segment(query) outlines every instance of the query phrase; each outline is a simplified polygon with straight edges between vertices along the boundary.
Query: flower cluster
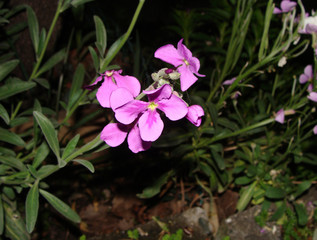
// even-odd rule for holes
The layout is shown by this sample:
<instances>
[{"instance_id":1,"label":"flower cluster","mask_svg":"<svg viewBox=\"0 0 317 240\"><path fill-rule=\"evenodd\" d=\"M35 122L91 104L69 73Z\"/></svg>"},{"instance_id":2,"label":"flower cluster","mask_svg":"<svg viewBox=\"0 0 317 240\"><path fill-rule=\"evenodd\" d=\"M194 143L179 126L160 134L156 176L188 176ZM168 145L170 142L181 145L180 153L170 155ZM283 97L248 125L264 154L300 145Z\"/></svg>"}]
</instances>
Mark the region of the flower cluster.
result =
<instances>
[{"instance_id":1,"label":"flower cluster","mask_svg":"<svg viewBox=\"0 0 317 240\"><path fill-rule=\"evenodd\" d=\"M156 141L160 136L164 128L164 123L161 117L162 112L170 121L175 121L186 118L197 127L200 126L204 111L202 107L198 105L189 106L182 98L182 94L178 92L174 89L174 82L179 79L181 91L185 91L197 81L197 76L204 77L204 75L198 73L200 66L200 62L183 43L183 38L178 43L177 48L170 44L160 47L153 56L175 66L173 69L164 68L157 72L152 74L153 84L140 94L141 88L140 82L134 77L121 75L122 71L111 70L107 71L97 78L93 85L101 84L96 95L97 99L102 107L109 108L113 110L116 121L105 126L101 133L101 139L105 141L109 146L114 147L118 146L124 142L126 138L131 151L135 153L149 149L152 142ZM148 101L142 101L140 96L147 96Z\"/></svg>"}]
</instances>

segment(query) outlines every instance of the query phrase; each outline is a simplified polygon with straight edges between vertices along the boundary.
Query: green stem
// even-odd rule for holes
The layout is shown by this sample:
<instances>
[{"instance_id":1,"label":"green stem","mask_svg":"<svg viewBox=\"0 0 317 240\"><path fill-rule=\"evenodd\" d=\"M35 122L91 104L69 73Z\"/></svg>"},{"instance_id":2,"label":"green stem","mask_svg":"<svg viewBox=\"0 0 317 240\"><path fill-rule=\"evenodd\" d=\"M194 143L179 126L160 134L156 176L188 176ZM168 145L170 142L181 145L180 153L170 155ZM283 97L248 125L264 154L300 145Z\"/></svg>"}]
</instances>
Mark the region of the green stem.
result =
<instances>
[{"instance_id":1,"label":"green stem","mask_svg":"<svg viewBox=\"0 0 317 240\"><path fill-rule=\"evenodd\" d=\"M47 48L50 38L55 27L57 21L60 14L60 10L62 5L62 1L59 1L55 15L52 22L48 33L42 50L37 62L33 70L31 75L28 80L29 81L36 77L37 73L38 70L41 64Z\"/></svg>"}]
</instances>

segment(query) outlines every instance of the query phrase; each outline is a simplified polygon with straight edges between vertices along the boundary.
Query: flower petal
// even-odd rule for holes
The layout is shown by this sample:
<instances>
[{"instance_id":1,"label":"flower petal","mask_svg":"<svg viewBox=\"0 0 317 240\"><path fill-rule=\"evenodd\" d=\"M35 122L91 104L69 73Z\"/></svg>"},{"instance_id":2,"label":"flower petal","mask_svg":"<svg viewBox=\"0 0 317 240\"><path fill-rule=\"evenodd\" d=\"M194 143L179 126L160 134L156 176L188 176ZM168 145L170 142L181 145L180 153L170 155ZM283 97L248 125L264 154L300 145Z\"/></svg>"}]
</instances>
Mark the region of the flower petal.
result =
<instances>
[{"instance_id":1,"label":"flower petal","mask_svg":"<svg viewBox=\"0 0 317 240\"><path fill-rule=\"evenodd\" d=\"M182 58L187 60L188 62L192 57L192 53L183 43L182 44L183 40L182 38L178 43L177 46L177 50L180 56L182 56Z\"/></svg>"},{"instance_id":2,"label":"flower petal","mask_svg":"<svg viewBox=\"0 0 317 240\"><path fill-rule=\"evenodd\" d=\"M142 140L152 142L158 139L162 132L164 127L164 124L159 114L154 110L148 110L141 116L138 122L140 133Z\"/></svg>"},{"instance_id":3,"label":"flower petal","mask_svg":"<svg viewBox=\"0 0 317 240\"><path fill-rule=\"evenodd\" d=\"M133 122L139 115L139 114L147 109L148 104L149 103L138 100L133 100L120 107L119 107L114 110L115 114L115 118L121 123L125 124L129 124Z\"/></svg>"},{"instance_id":4,"label":"flower petal","mask_svg":"<svg viewBox=\"0 0 317 240\"><path fill-rule=\"evenodd\" d=\"M124 105L129 102L134 100L134 98L131 92L125 88L117 88L117 89L113 91L110 97L110 104L111 108L115 111L115 109L116 109Z\"/></svg>"},{"instance_id":5,"label":"flower petal","mask_svg":"<svg viewBox=\"0 0 317 240\"><path fill-rule=\"evenodd\" d=\"M309 99L312 101L317 102L317 92L310 92L308 96L308 100Z\"/></svg>"},{"instance_id":6,"label":"flower petal","mask_svg":"<svg viewBox=\"0 0 317 240\"><path fill-rule=\"evenodd\" d=\"M109 146L114 147L116 147L123 143L127 135L128 131L128 127L125 125L118 123L109 123L109 124L105 126L101 133L100 139L101 139L106 142Z\"/></svg>"},{"instance_id":7,"label":"flower petal","mask_svg":"<svg viewBox=\"0 0 317 240\"><path fill-rule=\"evenodd\" d=\"M287 12L291 11L295 6L296 8L297 3L292 1L285 1L285 0L281 2L281 5L280 5L283 12Z\"/></svg>"},{"instance_id":8,"label":"flower petal","mask_svg":"<svg viewBox=\"0 0 317 240\"><path fill-rule=\"evenodd\" d=\"M157 89L148 91L142 91L147 95L150 102L153 101L159 101L163 99L169 99L172 94L172 87L168 84L164 84L164 85Z\"/></svg>"},{"instance_id":9,"label":"flower petal","mask_svg":"<svg viewBox=\"0 0 317 240\"><path fill-rule=\"evenodd\" d=\"M133 153L137 153L141 151L144 151L150 148L151 144L151 142L147 142L142 140L140 135L140 131L136 124L135 124L128 135L127 141L128 143L129 148Z\"/></svg>"},{"instance_id":10,"label":"flower petal","mask_svg":"<svg viewBox=\"0 0 317 240\"><path fill-rule=\"evenodd\" d=\"M158 109L159 109L165 113L165 114L170 120L175 121L181 119L186 116L187 112L188 114L188 109L186 103L180 98L173 94L172 94L170 98L168 99L164 99L158 102Z\"/></svg>"},{"instance_id":11,"label":"flower petal","mask_svg":"<svg viewBox=\"0 0 317 240\"><path fill-rule=\"evenodd\" d=\"M204 111L202 107L198 105L193 105L188 107L188 112L186 116L187 119L193 124L198 127L201 123L201 117L204 116Z\"/></svg>"},{"instance_id":12,"label":"flower petal","mask_svg":"<svg viewBox=\"0 0 317 240\"><path fill-rule=\"evenodd\" d=\"M179 73L181 74L180 77L181 90L184 92L185 91L196 82L198 78L188 69L186 65L178 68Z\"/></svg>"},{"instance_id":13,"label":"flower petal","mask_svg":"<svg viewBox=\"0 0 317 240\"><path fill-rule=\"evenodd\" d=\"M175 66L176 67L180 65L180 64L184 64L182 56L180 56L178 51L177 50L173 45L169 44L165 45L156 50L155 54L154 52L154 57L171 64Z\"/></svg>"},{"instance_id":14,"label":"flower petal","mask_svg":"<svg viewBox=\"0 0 317 240\"><path fill-rule=\"evenodd\" d=\"M282 124L284 123L284 111L285 110L281 109L276 113L275 120L276 121Z\"/></svg>"},{"instance_id":15,"label":"flower petal","mask_svg":"<svg viewBox=\"0 0 317 240\"><path fill-rule=\"evenodd\" d=\"M96 97L102 107L109 108L110 108L110 97L112 92L118 88L111 80L111 78L105 76L104 81L100 87L99 88L96 94Z\"/></svg>"},{"instance_id":16,"label":"flower petal","mask_svg":"<svg viewBox=\"0 0 317 240\"><path fill-rule=\"evenodd\" d=\"M304 70L304 74L308 76L307 77L312 79L313 77L313 68L311 64L309 65L307 65Z\"/></svg>"},{"instance_id":17,"label":"flower petal","mask_svg":"<svg viewBox=\"0 0 317 240\"><path fill-rule=\"evenodd\" d=\"M118 87L128 89L132 94L135 97L139 95L141 88L141 87L140 83L138 79L132 76L127 76L129 75L123 76L121 75L116 72L114 72L113 75Z\"/></svg>"},{"instance_id":18,"label":"flower petal","mask_svg":"<svg viewBox=\"0 0 317 240\"><path fill-rule=\"evenodd\" d=\"M313 129L314 134L317 135L317 125L315 125Z\"/></svg>"}]
</instances>

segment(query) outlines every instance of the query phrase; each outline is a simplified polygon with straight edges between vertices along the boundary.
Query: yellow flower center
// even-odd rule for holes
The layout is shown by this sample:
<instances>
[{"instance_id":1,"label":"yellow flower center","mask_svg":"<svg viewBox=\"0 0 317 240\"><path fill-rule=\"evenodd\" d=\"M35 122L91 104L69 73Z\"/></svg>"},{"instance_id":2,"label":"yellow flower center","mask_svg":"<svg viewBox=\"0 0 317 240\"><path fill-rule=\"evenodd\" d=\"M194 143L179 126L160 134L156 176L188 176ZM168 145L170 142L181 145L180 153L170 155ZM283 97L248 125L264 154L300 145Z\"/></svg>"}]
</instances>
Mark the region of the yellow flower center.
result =
<instances>
[{"instance_id":1,"label":"yellow flower center","mask_svg":"<svg viewBox=\"0 0 317 240\"><path fill-rule=\"evenodd\" d=\"M113 75L113 71L106 71L105 75L106 73L106 76L111 77Z\"/></svg>"},{"instance_id":2,"label":"yellow flower center","mask_svg":"<svg viewBox=\"0 0 317 240\"><path fill-rule=\"evenodd\" d=\"M150 102L148 106L149 109L151 110L155 110L158 106L159 105L154 102Z\"/></svg>"},{"instance_id":3,"label":"yellow flower center","mask_svg":"<svg viewBox=\"0 0 317 240\"><path fill-rule=\"evenodd\" d=\"M185 59L183 60L187 67L188 66L190 65L188 61Z\"/></svg>"}]
</instances>

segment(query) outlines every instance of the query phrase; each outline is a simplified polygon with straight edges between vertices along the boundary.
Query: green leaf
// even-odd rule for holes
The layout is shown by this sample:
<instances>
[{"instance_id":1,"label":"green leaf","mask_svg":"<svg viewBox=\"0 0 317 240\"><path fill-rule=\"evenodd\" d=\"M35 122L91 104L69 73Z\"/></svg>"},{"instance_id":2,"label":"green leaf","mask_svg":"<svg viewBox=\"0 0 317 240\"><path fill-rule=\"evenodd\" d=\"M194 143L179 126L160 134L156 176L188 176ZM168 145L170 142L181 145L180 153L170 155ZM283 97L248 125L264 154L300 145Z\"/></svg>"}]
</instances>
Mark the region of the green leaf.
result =
<instances>
[{"instance_id":1,"label":"green leaf","mask_svg":"<svg viewBox=\"0 0 317 240\"><path fill-rule=\"evenodd\" d=\"M77 159L73 160L73 161L78 163L85 167L92 173L94 173L95 170L93 164L90 162L86 160L80 159Z\"/></svg>"},{"instance_id":2,"label":"green leaf","mask_svg":"<svg viewBox=\"0 0 317 240\"><path fill-rule=\"evenodd\" d=\"M45 44L46 38L46 32L45 28L43 28L40 35L39 40L37 55L40 56Z\"/></svg>"},{"instance_id":3,"label":"green leaf","mask_svg":"<svg viewBox=\"0 0 317 240\"><path fill-rule=\"evenodd\" d=\"M33 82L26 82L16 78L11 78L9 82L4 85L0 87L0 100L5 99L12 96L17 94L28 90L36 86L37 85Z\"/></svg>"},{"instance_id":4,"label":"green leaf","mask_svg":"<svg viewBox=\"0 0 317 240\"><path fill-rule=\"evenodd\" d=\"M254 193L255 188L257 184L257 182L256 181L244 189L243 190L242 194L240 195L240 199L238 200L237 207L236 207L239 212L244 210L251 200Z\"/></svg>"},{"instance_id":5,"label":"green leaf","mask_svg":"<svg viewBox=\"0 0 317 240\"><path fill-rule=\"evenodd\" d=\"M73 0L71 3L71 5L75 6L73 7L78 7L78 6L88 2L95 1L93 0Z\"/></svg>"},{"instance_id":6,"label":"green leaf","mask_svg":"<svg viewBox=\"0 0 317 240\"><path fill-rule=\"evenodd\" d=\"M7 125L9 125L10 121L10 119L8 113L5 108L4 108L2 104L0 104L0 117L4 120Z\"/></svg>"},{"instance_id":7,"label":"green leaf","mask_svg":"<svg viewBox=\"0 0 317 240\"><path fill-rule=\"evenodd\" d=\"M307 190L309 189L311 185L311 181L304 181L298 185L297 188L296 192L293 195L292 193L292 197L296 198L300 196L302 194Z\"/></svg>"},{"instance_id":8,"label":"green leaf","mask_svg":"<svg viewBox=\"0 0 317 240\"><path fill-rule=\"evenodd\" d=\"M6 164L7 165L15 168L21 171L26 171L27 169L23 163L18 159L10 156L0 156L0 161L2 164Z\"/></svg>"},{"instance_id":9,"label":"green leaf","mask_svg":"<svg viewBox=\"0 0 317 240\"><path fill-rule=\"evenodd\" d=\"M250 183L253 179L254 178L250 178L246 176L242 176L235 179L235 184L241 185L245 185Z\"/></svg>"},{"instance_id":10,"label":"green leaf","mask_svg":"<svg viewBox=\"0 0 317 240\"><path fill-rule=\"evenodd\" d=\"M71 87L69 95L68 108L69 111L73 105L79 98L82 92L83 91L81 87L82 87L84 79L85 69L83 65L84 64L79 64L75 71Z\"/></svg>"},{"instance_id":11,"label":"green leaf","mask_svg":"<svg viewBox=\"0 0 317 240\"><path fill-rule=\"evenodd\" d=\"M37 78L32 80L36 82L39 84L43 87L47 89L50 89L50 86L48 80L43 78Z\"/></svg>"},{"instance_id":12,"label":"green leaf","mask_svg":"<svg viewBox=\"0 0 317 240\"><path fill-rule=\"evenodd\" d=\"M26 228L29 233L31 233L34 229L37 220L39 205L39 191L38 187L39 181L37 180L30 189L27 195L26 200L25 206L26 214Z\"/></svg>"},{"instance_id":13,"label":"green leaf","mask_svg":"<svg viewBox=\"0 0 317 240\"><path fill-rule=\"evenodd\" d=\"M19 60L10 60L12 61L8 61L4 63L0 64L0 82L13 70L14 70L19 63Z\"/></svg>"},{"instance_id":14,"label":"green leaf","mask_svg":"<svg viewBox=\"0 0 317 240\"><path fill-rule=\"evenodd\" d=\"M3 202L5 221L5 236L12 240L29 240L31 239L29 234L26 230L24 221L19 212L11 207L13 205L8 205L7 203Z\"/></svg>"},{"instance_id":15,"label":"green leaf","mask_svg":"<svg viewBox=\"0 0 317 240\"><path fill-rule=\"evenodd\" d=\"M45 165L41 167L37 172L37 178L39 179L43 179L50 175L52 173L59 169L60 168L56 165Z\"/></svg>"},{"instance_id":16,"label":"green leaf","mask_svg":"<svg viewBox=\"0 0 317 240\"><path fill-rule=\"evenodd\" d=\"M225 163L223 157L217 152L213 150L211 150L211 151L213 158L215 161L217 165L220 170L224 170L225 168Z\"/></svg>"},{"instance_id":17,"label":"green leaf","mask_svg":"<svg viewBox=\"0 0 317 240\"><path fill-rule=\"evenodd\" d=\"M35 13L31 7L27 7L27 11L28 23L30 35L35 51L36 55L38 54L39 40L39 26L37 18Z\"/></svg>"},{"instance_id":18,"label":"green leaf","mask_svg":"<svg viewBox=\"0 0 317 240\"><path fill-rule=\"evenodd\" d=\"M60 157L60 149L58 140L56 132L54 127L50 120L44 115L41 113L37 111L34 111L33 114L43 133L47 141L47 142L51 149L53 151L57 158L59 166L62 167L66 165L66 163L61 160Z\"/></svg>"},{"instance_id":19,"label":"green leaf","mask_svg":"<svg viewBox=\"0 0 317 240\"><path fill-rule=\"evenodd\" d=\"M62 158L63 159L64 159L70 155L75 149L78 142L80 138L80 134L78 134L70 140L66 146L63 153Z\"/></svg>"},{"instance_id":20,"label":"green leaf","mask_svg":"<svg viewBox=\"0 0 317 240\"><path fill-rule=\"evenodd\" d=\"M265 194L266 197L272 199L280 199L284 198L286 194L284 190L283 189L269 186L270 187L267 187Z\"/></svg>"},{"instance_id":21,"label":"green leaf","mask_svg":"<svg viewBox=\"0 0 317 240\"><path fill-rule=\"evenodd\" d=\"M283 202L279 205L281 206L278 206L276 210L272 216L269 220L270 221L276 221L282 217L287 207L285 203L286 202Z\"/></svg>"},{"instance_id":22,"label":"green leaf","mask_svg":"<svg viewBox=\"0 0 317 240\"><path fill-rule=\"evenodd\" d=\"M104 25L102 20L97 16L94 16L94 19L96 31L96 46L98 50L101 57L103 57L104 56L107 45L107 36L106 29Z\"/></svg>"},{"instance_id":23,"label":"green leaf","mask_svg":"<svg viewBox=\"0 0 317 240\"><path fill-rule=\"evenodd\" d=\"M70 220L74 222L79 223L81 220L78 214L73 210L65 203L59 199L55 196L48 192L44 190L40 189L40 193L57 211Z\"/></svg>"},{"instance_id":24,"label":"green leaf","mask_svg":"<svg viewBox=\"0 0 317 240\"><path fill-rule=\"evenodd\" d=\"M49 70L56 65L56 64L64 59L66 55L66 53L65 49L62 49L56 53L39 69L34 78L38 78L40 75Z\"/></svg>"},{"instance_id":25,"label":"green leaf","mask_svg":"<svg viewBox=\"0 0 317 240\"><path fill-rule=\"evenodd\" d=\"M306 209L304 205L302 204L296 204L295 202L294 207L295 205L295 209L297 216L299 226L303 227L307 224L308 220L308 217Z\"/></svg>"},{"instance_id":26,"label":"green leaf","mask_svg":"<svg viewBox=\"0 0 317 240\"><path fill-rule=\"evenodd\" d=\"M0 141L6 142L17 146L24 146L26 144L22 138L18 135L6 129L0 128Z\"/></svg>"},{"instance_id":27,"label":"green leaf","mask_svg":"<svg viewBox=\"0 0 317 240\"><path fill-rule=\"evenodd\" d=\"M112 60L116 55L120 49L124 40L124 38L125 34L120 37L113 43L109 49L105 58L100 64L101 64L100 69L101 72L104 72L107 67Z\"/></svg>"},{"instance_id":28,"label":"green leaf","mask_svg":"<svg viewBox=\"0 0 317 240\"><path fill-rule=\"evenodd\" d=\"M93 60L93 62L96 72L100 71L99 70L99 59L95 50L90 46L88 48L90 53Z\"/></svg>"},{"instance_id":29,"label":"green leaf","mask_svg":"<svg viewBox=\"0 0 317 240\"><path fill-rule=\"evenodd\" d=\"M150 186L144 189L142 193L136 195L140 198L150 198L158 194L159 193L161 188L168 180L174 173L174 171L172 170L167 172L161 176Z\"/></svg>"},{"instance_id":30,"label":"green leaf","mask_svg":"<svg viewBox=\"0 0 317 240\"><path fill-rule=\"evenodd\" d=\"M2 200L1 193L0 196L0 236L2 236L4 231L4 212Z\"/></svg>"}]
</instances>

